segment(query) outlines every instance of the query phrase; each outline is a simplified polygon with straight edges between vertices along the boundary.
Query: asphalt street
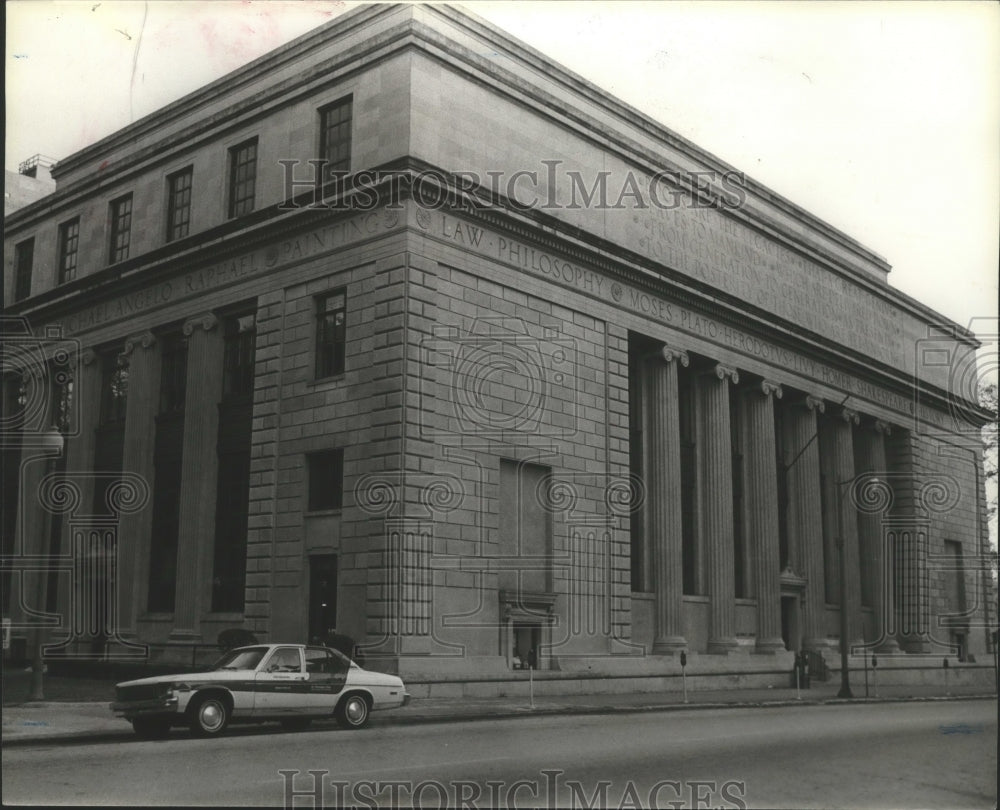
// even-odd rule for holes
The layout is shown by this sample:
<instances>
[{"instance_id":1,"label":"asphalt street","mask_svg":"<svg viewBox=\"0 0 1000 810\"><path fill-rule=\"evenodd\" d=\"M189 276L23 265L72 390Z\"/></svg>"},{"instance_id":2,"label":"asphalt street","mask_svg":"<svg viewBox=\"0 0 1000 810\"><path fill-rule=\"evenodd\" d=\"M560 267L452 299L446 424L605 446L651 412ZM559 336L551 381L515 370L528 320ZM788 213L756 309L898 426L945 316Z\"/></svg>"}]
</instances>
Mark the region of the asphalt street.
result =
<instances>
[{"instance_id":1,"label":"asphalt street","mask_svg":"<svg viewBox=\"0 0 1000 810\"><path fill-rule=\"evenodd\" d=\"M3 798L5 803L123 805L185 805L355 806L504 807L812 807L933 808L996 807L997 795L997 703L990 700L677 711L619 715L553 716L395 726L377 721L361 732L328 727L288 734L269 727L235 728L219 740L196 740L178 729L168 741L22 746L3 750Z\"/></svg>"}]
</instances>

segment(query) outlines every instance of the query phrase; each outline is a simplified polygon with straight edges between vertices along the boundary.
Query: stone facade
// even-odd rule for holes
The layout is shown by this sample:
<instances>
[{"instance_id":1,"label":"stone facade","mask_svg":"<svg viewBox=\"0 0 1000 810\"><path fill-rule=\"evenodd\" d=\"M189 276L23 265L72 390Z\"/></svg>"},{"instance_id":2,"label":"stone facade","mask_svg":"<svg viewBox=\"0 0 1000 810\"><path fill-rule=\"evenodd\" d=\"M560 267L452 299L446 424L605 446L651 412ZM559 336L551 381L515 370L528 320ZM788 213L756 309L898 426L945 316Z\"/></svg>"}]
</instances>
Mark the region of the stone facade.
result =
<instances>
[{"instance_id":1,"label":"stone facade","mask_svg":"<svg viewBox=\"0 0 1000 810\"><path fill-rule=\"evenodd\" d=\"M6 610L22 632L40 583L29 559L49 559L54 644L65 654L201 657L223 628L242 626L262 639L304 641L334 623L360 641L370 659L414 678L509 677L518 668L611 675L670 673L687 650L702 668L780 676L801 649L834 657L843 602L852 651L986 657L992 616L977 426L987 418L956 383L978 344L970 333L887 286L888 264L843 234L475 17L441 6L376 7L354 11L54 166L57 191L6 219L4 279L10 340L32 350L4 357L8 403L21 419L4 442L5 470L20 469L19 490L5 504L5 553L12 562ZM64 379L73 379L62 480L77 494L54 520L30 496L50 479L39 438L54 420ZM350 98L349 175L324 198L314 181L323 109ZM253 141L256 167L249 212L231 217L235 153ZM168 242L172 177L191 167L190 232ZM131 194L128 256L109 265L110 203ZM76 221L80 234L72 278L66 278L65 223ZM131 498L98 512L116 482L135 483ZM25 295L23 247L34 246Z\"/></svg>"}]
</instances>

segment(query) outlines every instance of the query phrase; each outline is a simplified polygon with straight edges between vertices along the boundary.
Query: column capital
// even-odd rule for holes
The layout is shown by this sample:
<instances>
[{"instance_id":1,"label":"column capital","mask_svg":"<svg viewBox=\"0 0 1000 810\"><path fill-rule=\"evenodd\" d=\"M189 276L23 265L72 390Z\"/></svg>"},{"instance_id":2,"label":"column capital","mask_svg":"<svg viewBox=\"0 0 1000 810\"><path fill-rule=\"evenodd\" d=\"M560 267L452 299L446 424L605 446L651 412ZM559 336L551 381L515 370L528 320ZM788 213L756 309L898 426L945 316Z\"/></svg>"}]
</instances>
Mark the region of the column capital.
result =
<instances>
[{"instance_id":1,"label":"column capital","mask_svg":"<svg viewBox=\"0 0 1000 810\"><path fill-rule=\"evenodd\" d=\"M809 410L814 410L821 414L825 413L825 402L820 398L810 395L806 395L800 403Z\"/></svg>"},{"instance_id":2,"label":"column capital","mask_svg":"<svg viewBox=\"0 0 1000 810\"><path fill-rule=\"evenodd\" d=\"M892 434L892 424L880 419L875 419L874 424L874 430L879 433L887 436Z\"/></svg>"},{"instance_id":3,"label":"column capital","mask_svg":"<svg viewBox=\"0 0 1000 810\"><path fill-rule=\"evenodd\" d=\"M783 396L783 390L780 384L770 380L764 379L759 382L759 391L766 397L773 395L777 399L781 399Z\"/></svg>"},{"instance_id":4,"label":"column capital","mask_svg":"<svg viewBox=\"0 0 1000 810\"><path fill-rule=\"evenodd\" d=\"M121 355L129 356L137 346L141 346L144 350L153 346L156 341L156 337L150 330L145 332L131 336L125 340Z\"/></svg>"},{"instance_id":5,"label":"column capital","mask_svg":"<svg viewBox=\"0 0 1000 810\"><path fill-rule=\"evenodd\" d=\"M840 410L840 417L849 424L858 425L860 424L860 415L858 411L843 406Z\"/></svg>"},{"instance_id":6,"label":"column capital","mask_svg":"<svg viewBox=\"0 0 1000 810\"><path fill-rule=\"evenodd\" d=\"M739 371L734 367L719 363L707 367L702 373L705 375L711 375L717 377L720 381L728 379L734 384L739 383Z\"/></svg>"},{"instance_id":7,"label":"column capital","mask_svg":"<svg viewBox=\"0 0 1000 810\"><path fill-rule=\"evenodd\" d=\"M184 323L182 331L185 336L190 337L199 325L205 331L212 331L218 324L218 318L213 312L206 312L191 318Z\"/></svg>"},{"instance_id":8,"label":"column capital","mask_svg":"<svg viewBox=\"0 0 1000 810\"><path fill-rule=\"evenodd\" d=\"M688 367L690 363L690 359L687 352L667 345L663 345L660 351L660 355L665 362L670 363L676 360L681 366Z\"/></svg>"}]
</instances>

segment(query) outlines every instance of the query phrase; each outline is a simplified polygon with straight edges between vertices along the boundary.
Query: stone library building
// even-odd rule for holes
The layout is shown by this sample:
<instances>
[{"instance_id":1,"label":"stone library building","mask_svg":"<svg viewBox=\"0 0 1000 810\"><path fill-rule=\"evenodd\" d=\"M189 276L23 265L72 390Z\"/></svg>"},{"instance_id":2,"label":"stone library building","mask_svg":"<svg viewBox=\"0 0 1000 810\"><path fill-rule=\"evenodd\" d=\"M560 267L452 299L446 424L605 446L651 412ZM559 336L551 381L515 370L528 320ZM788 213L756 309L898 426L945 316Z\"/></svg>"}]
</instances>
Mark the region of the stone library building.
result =
<instances>
[{"instance_id":1,"label":"stone library building","mask_svg":"<svg viewBox=\"0 0 1000 810\"><path fill-rule=\"evenodd\" d=\"M12 651L44 635L46 655L184 664L210 662L222 631L241 628L261 641L310 642L335 629L356 639L370 666L401 673L419 694L502 694L534 669L536 684L554 690L679 688L680 665L709 684L786 685L795 661L808 658L815 678L838 669L845 639L852 671L878 654L880 677L918 680L947 657L957 678L992 680L994 614L980 428L991 416L974 402L976 337L888 284L889 263L848 236L486 21L448 5L363 5L63 159L30 158L10 180L4 233L3 398L3 613Z\"/></svg>"}]
</instances>

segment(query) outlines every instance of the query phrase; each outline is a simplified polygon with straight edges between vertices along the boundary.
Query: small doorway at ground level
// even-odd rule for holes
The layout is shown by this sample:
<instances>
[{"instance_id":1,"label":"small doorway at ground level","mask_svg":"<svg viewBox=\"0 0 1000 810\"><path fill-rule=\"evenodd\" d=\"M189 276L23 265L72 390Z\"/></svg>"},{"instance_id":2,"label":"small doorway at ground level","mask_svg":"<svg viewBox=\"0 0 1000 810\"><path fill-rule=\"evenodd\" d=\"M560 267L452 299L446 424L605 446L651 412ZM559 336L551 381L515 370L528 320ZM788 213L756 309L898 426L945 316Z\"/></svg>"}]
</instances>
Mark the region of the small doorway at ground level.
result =
<instances>
[{"instance_id":1,"label":"small doorway at ground level","mask_svg":"<svg viewBox=\"0 0 1000 810\"><path fill-rule=\"evenodd\" d=\"M785 645L785 649L796 653L801 650L800 612L800 598L796 596L781 596L781 618L782 638Z\"/></svg>"},{"instance_id":2,"label":"small doorway at ground level","mask_svg":"<svg viewBox=\"0 0 1000 810\"><path fill-rule=\"evenodd\" d=\"M309 638L310 642L318 642L325 638L327 631L335 628L337 619L337 555L333 554L309 555L309 590L308 594Z\"/></svg>"},{"instance_id":3,"label":"small doorway at ground level","mask_svg":"<svg viewBox=\"0 0 1000 810\"><path fill-rule=\"evenodd\" d=\"M514 649L513 668L518 669L538 669L539 651L541 640L541 625L536 623L514 623L513 627L514 641Z\"/></svg>"}]
</instances>

